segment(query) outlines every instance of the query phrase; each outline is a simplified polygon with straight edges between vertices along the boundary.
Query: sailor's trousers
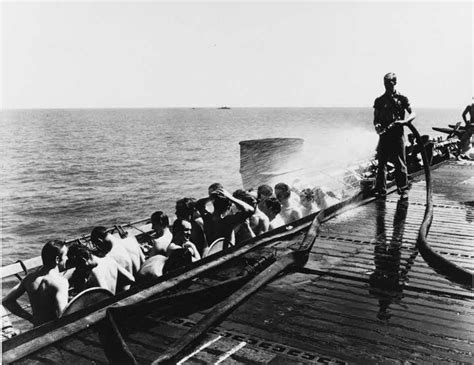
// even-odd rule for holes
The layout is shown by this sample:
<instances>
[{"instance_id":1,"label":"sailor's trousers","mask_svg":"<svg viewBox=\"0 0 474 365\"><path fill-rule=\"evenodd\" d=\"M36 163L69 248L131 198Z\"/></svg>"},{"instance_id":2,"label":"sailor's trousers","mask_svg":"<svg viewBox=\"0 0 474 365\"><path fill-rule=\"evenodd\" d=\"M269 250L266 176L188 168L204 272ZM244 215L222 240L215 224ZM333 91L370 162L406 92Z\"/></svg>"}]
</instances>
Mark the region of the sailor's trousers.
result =
<instances>
[{"instance_id":1,"label":"sailor's trousers","mask_svg":"<svg viewBox=\"0 0 474 365\"><path fill-rule=\"evenodd\" d=\"M408 180L406 160L405 145L403 136L399 137L385 136L380 136L377 151L378 166L375 187L376 191L382 192L386 192L386 172L387 162L389 161L393 163L395 168L395 178L396 184L400 193L403 191L408 189Z\"/></svg>"}]
</instances>

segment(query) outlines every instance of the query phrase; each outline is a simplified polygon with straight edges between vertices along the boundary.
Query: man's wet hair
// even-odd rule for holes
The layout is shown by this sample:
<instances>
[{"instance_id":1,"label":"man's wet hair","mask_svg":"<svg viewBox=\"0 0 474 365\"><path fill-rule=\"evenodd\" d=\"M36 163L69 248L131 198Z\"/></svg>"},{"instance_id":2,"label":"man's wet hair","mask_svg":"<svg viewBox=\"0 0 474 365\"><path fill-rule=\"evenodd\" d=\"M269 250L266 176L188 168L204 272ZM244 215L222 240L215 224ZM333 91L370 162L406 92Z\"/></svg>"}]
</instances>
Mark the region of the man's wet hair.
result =
<instances>
[{"instance_id":1,"label":"man's wet hair","mask_svg":"<svg viewBox=\"0 0 474 365\"><path fill-rule=\"evenodd\" d=\"M112 243L105 240L108 233L106 228L102 226L98 226L93 229L91 233L91 242L94 247L92 251L96 256L103 257L112 250Z\"/></svg>"},{"instance_id":2,"label":"man's wet hair","mask_svg":"<svg viewBox=\"0 0 474 365\"><path fill-rule=\"evenodd\" d=\"M271 186L266 184L262 184L264 185L260 185L257 190L257 196L258 200L261 200L263 196L264 197L269 197L273 195L273 190Z\"/></svg>"},{"instance_id":3,"label":"man's wet hair","mask_svg":"<svg viewBox=\"0 0 474 365\"><path fill-rule=\"evenodd\" d=\"M86 262L90 260L92 255L90 249L84 245L79 243L74 243L69 247L68 254L68 267L71 268L73 267L76 268L72 274L71 278L69 280L70 285L75 291L79 292L85 289L85 285L87 281L89 274L89 268L86 267Z\"/></svg>"},{"instance_id":4,"label":"man's wet hair","mask_svg":"<svg viewBox=\"0 0 474 365\"><path fill-rule=\"evenodd\" d=\"M248 192L242 189L238 189L232 194L234 198L238 199L254 207L257 202L256 198Z\"/></svg>"},{"instance_id":5,"label":"man's wet hair","mask_svg":"<svg viewBox=\"0 0 474 365\"><path fill-rule=\"evenodd\" d=\"M155 211L151 216L151 221L152 223L156 223L162 226L163 227L169 227L169 220L168 216L161 211Z\"/></svg>"},{"instance_id":6,"label":"man's wet hair","mask_svg":"<svg viewBox=\"0 0 474 365\"><path fill-rule=\"evenodd\" d=\"M91 258L91 252L89 248L82 244L78 243L73 243L69 248L67 253L68 259L68 263L71 267L75 267L79 266L83 263Z\"/></svg>"},{"instance_id":7,"label":"man's wet hair","mask_svg":"<svg viewBox=\"0 0 474 365\"><path fill-rule=\"evenodd\" d=\"M61 255L61 250L65 245L65 241L55 239L47 242L43 247L41 253L42 261L44 266L49 267L54 267L57 265L56 258Z\"/></svg>"},{"instance_id":8,"label":"man's wet hair","mask_svg":"<svg viewBox=\"0 0 474 365\"><path fill-rule=\"evenodd\" d=\"M208 187L208 191L211 193L216 190L220 188L221 189L223 189L223 185L220 183L217 182L212 184Z\"/></svg>"},{"instance_id":9,"label":"man's wet hair","mask_svg":"<svg viewBox=\"0 0 474 365\"><path fill-rule=\"evenodd\" d=\"M179 199L176 203L176 208L175 206L176 211L175 213L178 218L191 218L194 212L195 208L195 204L196 200L193 198L184 197L186 198Z\"/></svg>"},{"instance_id":10,"label":"man's wet hair","mask_svg":"<svg viewBox=\"0 0 474 365\"><path fill-rule=\"evenodd\" d=\"M277 214L281 212L281 204L277 198L275 197L271 197L265 200L265 204L267 208L268 209L274 213Z\"/></svg>"},{"instance_id":11,"label":"man's wet hair","mask_svg":"<svg viewBox=\"0 0 474 365\"><path fill-rule=\"evenodd\" d=\"M275 185L275 193L278 189L280 191L283 196L283 198L287 198L290 197L291 193L290 186L285 183L279 183Z\"/></svg>"},{"instance_id":12,"label":"man's wet hair","mask_svg":"<svg viewBox=\"0 0 474 365\"><path fill-rule=\"evenodd\" d=\"M167 273L188 265L192 263L192 254L188 249L184 248L173 250L165 262L163 269L163 275Z\"/></svg>"}]
</instances>

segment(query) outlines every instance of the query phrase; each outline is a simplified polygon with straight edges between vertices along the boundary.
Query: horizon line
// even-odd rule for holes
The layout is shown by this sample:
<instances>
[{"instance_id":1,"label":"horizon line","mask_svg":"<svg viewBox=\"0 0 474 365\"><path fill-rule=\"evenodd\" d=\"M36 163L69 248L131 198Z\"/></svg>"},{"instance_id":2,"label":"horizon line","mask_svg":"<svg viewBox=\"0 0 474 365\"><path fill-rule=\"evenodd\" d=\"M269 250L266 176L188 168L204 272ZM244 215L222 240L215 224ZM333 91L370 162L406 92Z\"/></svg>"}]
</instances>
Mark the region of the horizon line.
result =
<instances>
[{"instance_id":1,"label":"horizon line","mask_svg":"<svg viewBox=\"0 0 474 365\"><path fill-rule=\"evenodd\" d=\"M99 110L122 109L217 109L224 110L231 109L262 108L287 109L291 108L298 109L321 108L358 108L363 109L368 108L372 109L373 105L355 106L343 106L337 105L321 106L243 106L221 105L217 105L215 106L131 106L119 107L115 106L93 107L75 107L71 106L63 107L25 107L1 108L1 111L39 110ZM417 108L424 109L458 109L460 106L431 106L421 105L412 108L416 110Z\"/></svg>"}]
</instances>

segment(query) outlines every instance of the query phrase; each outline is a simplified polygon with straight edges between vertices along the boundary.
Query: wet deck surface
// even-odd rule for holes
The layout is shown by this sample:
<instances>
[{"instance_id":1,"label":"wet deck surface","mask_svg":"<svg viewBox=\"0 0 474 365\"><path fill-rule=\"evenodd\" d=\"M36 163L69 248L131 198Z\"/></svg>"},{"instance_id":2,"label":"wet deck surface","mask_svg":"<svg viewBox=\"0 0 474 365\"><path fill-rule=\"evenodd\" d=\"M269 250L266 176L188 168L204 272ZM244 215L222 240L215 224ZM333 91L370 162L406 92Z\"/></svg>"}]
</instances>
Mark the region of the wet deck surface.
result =
<instances>
[{"instance_id":1,"label":"wet deck surface","mask_svg":"<svg viewBox=\"0 0 474 365\"><path fill-rule=\"evenodd\" d=\"M378 363L412 362L417 363L449 362L472 363L474 344L474 293L455 285L428 266L415 247L416 239L425 208L425 194L424 181L414 181L407 204L400 203L394 194L351 211L324 224L305 268L277 279L250 298L207 335L201 344L191 356L183 359L185 363ZM434 218L428 237L429 244L439 253L464 268L474 271L474 207L474 163L453 163L444 165L433 172L434 184ZM185 317L164 318L158 313L150 314L134 325L142 330L124 331L125 339L130 349L140 363L149 363L206 313L202 312ZM62 341L52 349L34 354L25 363L50 361L75 363L107 363L97 335L89 329L71 339Z\"/></svg>"}]
</instances>

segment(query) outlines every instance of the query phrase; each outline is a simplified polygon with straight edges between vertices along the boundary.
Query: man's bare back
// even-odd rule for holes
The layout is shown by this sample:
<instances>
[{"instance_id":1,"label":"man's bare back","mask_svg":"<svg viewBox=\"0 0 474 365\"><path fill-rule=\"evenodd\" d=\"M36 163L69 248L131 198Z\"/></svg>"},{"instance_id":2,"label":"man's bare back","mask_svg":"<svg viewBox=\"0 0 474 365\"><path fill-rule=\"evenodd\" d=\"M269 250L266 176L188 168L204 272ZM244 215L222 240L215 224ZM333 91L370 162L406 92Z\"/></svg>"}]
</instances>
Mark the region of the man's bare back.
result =
<instances>
[{"instance_id":1,"label":"man's bare back","mask_svg":"<svg viewBox=\"0 0 474 365\"><path fill-rule=\"evenodd\" d=\"M23 281L25 289L29 297L30 302L33 314L33 321L35 325L38 325L61 316L63 311L67 304L68 298L68 287L69 287L67 279L54 269L44 273L40 268L39 272L28 275Z\"/></svg>"}]
</instances>

